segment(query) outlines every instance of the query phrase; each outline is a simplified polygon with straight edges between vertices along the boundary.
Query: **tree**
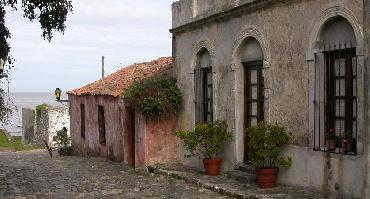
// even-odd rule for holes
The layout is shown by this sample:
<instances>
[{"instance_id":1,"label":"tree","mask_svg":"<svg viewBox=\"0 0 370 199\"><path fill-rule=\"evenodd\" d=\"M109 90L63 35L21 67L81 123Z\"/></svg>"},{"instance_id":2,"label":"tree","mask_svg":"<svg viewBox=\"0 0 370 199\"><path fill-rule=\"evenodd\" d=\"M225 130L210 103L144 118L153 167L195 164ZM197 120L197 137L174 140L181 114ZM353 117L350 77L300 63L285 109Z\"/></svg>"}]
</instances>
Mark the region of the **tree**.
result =
<instances>
[{"instance_id":1,"label":"tree","mask_svg":"<svg viewBox=\"0 0 370 199\"><path fill-rule=\"evenodd\" d=\"M72 0L0 0L0 59L6 60L6 64L8 69L3 72L7 75L4 75L0 78L8 76L10 67L11 69L14 65L14 59L10 55L10 46L8 41L11 37L11 33L6 26L5 22L6 8L10 8L10 10L17 11L19 5L23 12L23 16L31 21L38 20L41 26L42 31L42 37L50 42L53 37L54 32L59 32L64 33L66 28L65 24L68 14L72 12ZM5 93L4 89L0 88L0 121L4 122L8 117L11 113L11 109L9 106L10 102L7 102Z\"/></svg>"}]
</instances>

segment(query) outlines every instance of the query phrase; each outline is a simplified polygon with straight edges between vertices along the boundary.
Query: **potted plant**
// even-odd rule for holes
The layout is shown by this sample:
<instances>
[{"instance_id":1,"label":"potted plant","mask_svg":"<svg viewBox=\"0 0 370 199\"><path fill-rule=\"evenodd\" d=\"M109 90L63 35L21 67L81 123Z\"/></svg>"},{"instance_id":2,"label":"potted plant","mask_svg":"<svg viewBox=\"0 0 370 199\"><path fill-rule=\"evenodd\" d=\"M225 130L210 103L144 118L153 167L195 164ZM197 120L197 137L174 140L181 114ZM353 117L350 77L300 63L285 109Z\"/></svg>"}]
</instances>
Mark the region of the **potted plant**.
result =
<instances>
[{"instance_id":1,"label":"potted plant","mask_svg":"<svg viewBox=\"0 0 370 199\"><path fill-rule=\"evenodd\" d=\"M334 129L332 128L330 128L326 135L326 144L327 146L329 151L335 151L335 150L337 147L337 143L339 139L339 138L336 134Z\"/></svg>"},{"instance_id":2,"label":"potted plant","mask_svg":"<svg viewBox=\"0 0 370 199\"><path fill-rule=\"evenodd\" d=\"M256 125L251 127L246 130L247 135L249 138L248 144L252 149L253 153L251 161L252 165L256 168L256 171L258 182L261 188L271 188L275 187L279 170L279 167L291 165L291 157L281 157L282 147L289 143L289 135L284 128L277 125L268 124L264 122L261 122Z\"/></svg>"},{"instance_id":3,"label":"potted plant","mask_svg":"<svg viewBox=\"0 0 370 199\"><path fill-rule=\"evenodd\" d=\"M353 139L352 132L347 131L347 132L344 133L341 137L341 148L342 152L347 153L352 151L353 145Z\"/></svg>"},{"instance_id":4,"label":"potted plant","mask_svg":"<svg viewBox=\"0 0 370 199\"><path fill-rule=\"evenodd\" d=\"M176 136L180 138L183 142L185 148L188 153L184 156L188 158L195 155L200 155L200 154L204 157L203 161L205 170L207 174L212 176L219 175L220 171L220 166L222 162L222 158L217 157L218 152L223 148L224 144L232 140L232 133L227 130L228 126L225 121L218 120L209 124L197 124L194 131L182 131L176 132Z\"/></svg>"}]
</instances>

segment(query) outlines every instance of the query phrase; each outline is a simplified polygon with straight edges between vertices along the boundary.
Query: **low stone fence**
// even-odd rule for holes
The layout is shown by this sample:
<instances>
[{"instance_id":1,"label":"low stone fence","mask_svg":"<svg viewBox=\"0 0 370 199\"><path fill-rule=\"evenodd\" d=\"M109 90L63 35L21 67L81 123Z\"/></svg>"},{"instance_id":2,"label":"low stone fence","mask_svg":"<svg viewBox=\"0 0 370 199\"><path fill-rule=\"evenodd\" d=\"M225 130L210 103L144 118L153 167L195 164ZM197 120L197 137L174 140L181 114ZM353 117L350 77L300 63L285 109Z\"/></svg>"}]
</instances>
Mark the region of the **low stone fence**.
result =
<instances>
[{"instance_id":1,"label":"low stone fence","mask_svg":"<svg viewBox=\"0 0 370 199\"><path fill-rule=\"evenodd\" d=\"M58 130L60 130L65 126L68 130L68 135L70 134L69 130L70 126L70 119L69 112L68 108L48 106L44 109L36 111L37 110L24 108L22 110L22 115L23 141L25 144L29 144L44 145L44 139L50 144L52 144L52 140Z\"/></svg>"}]
</instances>

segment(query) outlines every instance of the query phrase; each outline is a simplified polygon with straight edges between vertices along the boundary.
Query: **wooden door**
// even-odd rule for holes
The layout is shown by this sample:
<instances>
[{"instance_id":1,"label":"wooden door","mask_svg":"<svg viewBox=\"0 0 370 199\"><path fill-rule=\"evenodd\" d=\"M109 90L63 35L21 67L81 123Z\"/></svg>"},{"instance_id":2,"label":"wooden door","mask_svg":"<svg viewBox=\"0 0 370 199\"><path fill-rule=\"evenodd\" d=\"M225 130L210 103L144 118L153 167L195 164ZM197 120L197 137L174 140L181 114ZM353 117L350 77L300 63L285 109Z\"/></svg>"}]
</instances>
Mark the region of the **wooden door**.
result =
<instances>
[{"instance_id":1,"label":"wooden door","mask_svg":"<svg viewBox=\"0 0 370 199\"><path fill-rule=\"evenodd\" d=\"M136 145L136 141L135 139L136 135L135 128L136 130L135 121L135 113L133 110L129 110L128 113L126 123L127 127L127 138L126 136L127 141L125 142L127 145L128 150L126 151L128 152L126 160L128 161L128 163L131 167L135 167Z\"/></svg>"},{"instance_id":2,"label":"wooden door","mask_svg":"<svg viewBox=\"0 0 370 199\"><path fill-rule=\"evenodd\" d=\"M244 125L245 129L258 123L264 120L264 96L263 92L264 90L262 70L262 61L258 61L256 62L252 62L244 63L245 69L245 79L244 84L245 82L244 103ZM248 137L245 133L245 137L244 139L245 143L244 152L244 161L247 162L252 158L252 152L248 144Z\"/></svg>"}]
</instances>

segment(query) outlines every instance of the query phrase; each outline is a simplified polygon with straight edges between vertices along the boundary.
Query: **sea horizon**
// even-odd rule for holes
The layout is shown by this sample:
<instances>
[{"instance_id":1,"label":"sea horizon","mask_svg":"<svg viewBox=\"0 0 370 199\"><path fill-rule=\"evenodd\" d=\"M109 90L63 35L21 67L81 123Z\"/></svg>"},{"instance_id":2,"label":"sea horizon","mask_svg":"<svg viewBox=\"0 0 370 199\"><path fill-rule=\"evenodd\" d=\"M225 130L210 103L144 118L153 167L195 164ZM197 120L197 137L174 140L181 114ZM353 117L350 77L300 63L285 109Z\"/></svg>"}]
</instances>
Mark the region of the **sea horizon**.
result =
<instances>
[{"instance_id":1,"label":"sea horizon","mask_svg":"<svg viewBox=\"0 0 370 199\"><path fill-rule=\"evenodd\" d=\"M16 135L20 134L21 136L22 130L22 109L25 108L36 109L36 105L37 106L41 104L47 104L51 106L60 107L65 107L66 105L56 101L55 97L53 92L10 92L9 96L11 100L14 104L16 108L13 113L10 117L8 123L2 123L0 124L0 128L4 129L10 133ZM67 94L63 92L62 99L67 99Z\"/></svg>"}]
</instances>

